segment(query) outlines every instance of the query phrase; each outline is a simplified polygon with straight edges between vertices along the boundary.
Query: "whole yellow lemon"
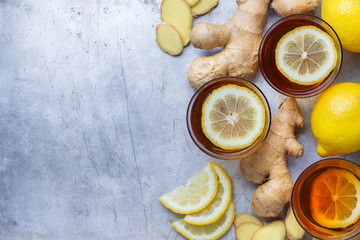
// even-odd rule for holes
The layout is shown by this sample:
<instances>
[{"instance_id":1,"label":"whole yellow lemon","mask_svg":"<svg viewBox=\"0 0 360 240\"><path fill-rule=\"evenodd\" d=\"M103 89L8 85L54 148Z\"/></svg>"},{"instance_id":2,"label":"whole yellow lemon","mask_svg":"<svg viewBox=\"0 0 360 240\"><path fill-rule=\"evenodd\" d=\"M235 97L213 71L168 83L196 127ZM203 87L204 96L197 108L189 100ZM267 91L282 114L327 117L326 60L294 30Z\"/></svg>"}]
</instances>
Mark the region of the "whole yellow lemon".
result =
<instances>
[{"instance_id":1,"label":"whole yellow lemon","mask_svg":"<svg viewBox=\"0 0 360 240\"><path fill-rule=\"evenodd\" d=\"M317 152L320 156L324 157L354 152L360 149L360 84L356 83L346 82L333 85L322 93L316 102L312 111L311 120L311 125L312 131L318 143Z\"/></svg>"},{"instance_id":2,"label":"whole yellow lemon","mask_svg":"<svg viewBox=\"0 0 360 240\"><path fill-rule=\"evenodd\" d=\"M360 52L360 0L323 0L321 8L321 17L333 27L338 35L344 49L354 52Z\"/></svg>"}]
</instances>

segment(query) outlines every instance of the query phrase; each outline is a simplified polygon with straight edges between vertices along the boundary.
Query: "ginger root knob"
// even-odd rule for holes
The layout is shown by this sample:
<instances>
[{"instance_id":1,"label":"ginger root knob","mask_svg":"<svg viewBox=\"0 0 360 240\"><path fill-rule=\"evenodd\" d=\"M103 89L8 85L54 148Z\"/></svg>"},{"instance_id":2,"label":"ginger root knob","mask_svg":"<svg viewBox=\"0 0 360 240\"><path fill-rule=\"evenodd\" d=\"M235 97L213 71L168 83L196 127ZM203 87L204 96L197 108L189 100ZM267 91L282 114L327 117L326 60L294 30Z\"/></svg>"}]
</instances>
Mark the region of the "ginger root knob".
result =
<instances>
[{"instance_id":1,"label":"ginger root knob","mask_svg":"<svg viewBox=\"0 0 360 240\"><path fill-rule=\"evenodd\" d=\"M269 132L262 146L256 152L249 156L242 159L240 163L240 168L242 176L246 179L262 185L257 188L254 193L252 199L252 207L254 212L258 215L264 217L275 217L279 215L286 203L290 201L293 184L290 174L286 164L286 154L295 157L299 157L303 155L304 150L302 145L295 139L295 126L303 127L304 119L294 98L287 98L282 101L276 114L273 116Z\"/></svg>"}]
</instances>

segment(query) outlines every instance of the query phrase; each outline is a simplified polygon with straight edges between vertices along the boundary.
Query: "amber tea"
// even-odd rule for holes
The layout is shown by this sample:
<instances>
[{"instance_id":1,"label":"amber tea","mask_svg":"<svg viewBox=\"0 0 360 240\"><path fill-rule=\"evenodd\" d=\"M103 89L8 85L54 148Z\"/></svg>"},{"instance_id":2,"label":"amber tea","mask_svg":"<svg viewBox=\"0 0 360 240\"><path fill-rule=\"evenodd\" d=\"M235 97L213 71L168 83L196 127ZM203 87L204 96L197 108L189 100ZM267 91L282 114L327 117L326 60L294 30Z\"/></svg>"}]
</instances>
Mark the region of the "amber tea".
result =
<instances>
[{"instance_id":1,"label":"amber tea","mask_svg":"<svg viewBox=\"0 0 360 240\"><path fill-rule=\"evenodd\" d=\"M352 162L341 159L327 159L315 163L309 167L300 175L295 184L292 195L292 207L296 218L301 226L310 234L319 239L348 239L356 235L360 232L360 225L359 210L355 207L359 201L360 193L355 190L360 189L360 167Z\"/></svg>"},{"instance_id":2,"label":"amber tea","mask_svg":"<svg viewBox=\"0 0 360 240\"><path fill-rule=\"evenodd\" d=\"M301 14L296 14L281 19L272 26L265 34L262 40L259 50L259 63L262 74L267 81L274 89L283 94L293 97L307 97L315 95L326 89L335 79L340 69L342 60L342 52L340 40L332 28L325 22L319 18L311 15ZM338 57L335 67L330 73L330 74L321 81L310 85L302 85L289 80L277 67L275 53L278 42L283 36L294 29L303 26L313 26L327 33L333 40Z\"/></svg>"},{"instance_id":3,"label":"amber tea","mask_svg":"<svg viewBox=\"0 0 360 240\"><path fill-rule=\"evenodd\" d=\"M270 124L270 110L266 99L260 90L253 84L241 78L229 76L219 77L208 82L198 89L192 98L189 104L187 114L187 124L190 135L197 146L204 152L213 157L226 160L238 159L248 155L260 147L268 132ZM219 91L222 87L232 86L234 88L238 86L255 95L256 95L264 107L264 120L265 118L264 126L259 133L259 136L255 138L252 144L243 148L224 148L214 143L210 136L204 133L202 124L203 110L204 103L211 97L213 93ZM230 117L229 121L232 121L231 116Z\"/></svg>"}]
</instances>

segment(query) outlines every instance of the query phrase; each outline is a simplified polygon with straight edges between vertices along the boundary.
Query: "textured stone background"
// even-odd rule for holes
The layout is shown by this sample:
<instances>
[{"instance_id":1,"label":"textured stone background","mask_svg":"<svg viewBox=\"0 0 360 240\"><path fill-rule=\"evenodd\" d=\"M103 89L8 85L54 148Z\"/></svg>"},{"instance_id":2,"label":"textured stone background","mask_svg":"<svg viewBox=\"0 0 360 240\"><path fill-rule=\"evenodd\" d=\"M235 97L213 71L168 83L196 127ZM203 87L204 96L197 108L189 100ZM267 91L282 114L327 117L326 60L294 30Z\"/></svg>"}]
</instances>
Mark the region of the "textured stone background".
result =
<instances>
[{"instance_id":1,"label":"textured stone background","mask_svg":"<svg viewBox=\"0 0 360 240\"><path fill-rule=\"evenodd\" d=\"M257 186L242 179L239 170L239 161L221 161L208 157L195 146L188 134L185 120L187 104L194 92L187 82L186 71L192 59L210 53L188 46L180 57L173 57L161 52L155 41L155 27L160 21L160 0L0 0L0 220L0 240L36 239L44 240L169 239L184 239L171 227L171 222L181 217L164 208L158 199L161 195L182 184L197 172L204 168L208 161L214 161L224 167L232 179L237 212L242 211L251 212L250 202L252 193ZM305 155L298 159L288 158L288 165L294 180L309 164L321 158L315 153L316 143L310 129L310 113L316 97L297 101L306 119L304 129L297 129L297 137L305 147ZM344 51L343 67L336 82L349 81L360 82L360 55ZM231 17L236 7L235 1L220 0L219 6L209 14L194 20L222 23ZM274 113L283 96L271 89L258 71L252 81L261 88L266 95ZM271 9L267 28L279 18ZM359 163L359 152L342 157ZM234 227L222 239L234 239Z\"/></svg>"}]
</instances>

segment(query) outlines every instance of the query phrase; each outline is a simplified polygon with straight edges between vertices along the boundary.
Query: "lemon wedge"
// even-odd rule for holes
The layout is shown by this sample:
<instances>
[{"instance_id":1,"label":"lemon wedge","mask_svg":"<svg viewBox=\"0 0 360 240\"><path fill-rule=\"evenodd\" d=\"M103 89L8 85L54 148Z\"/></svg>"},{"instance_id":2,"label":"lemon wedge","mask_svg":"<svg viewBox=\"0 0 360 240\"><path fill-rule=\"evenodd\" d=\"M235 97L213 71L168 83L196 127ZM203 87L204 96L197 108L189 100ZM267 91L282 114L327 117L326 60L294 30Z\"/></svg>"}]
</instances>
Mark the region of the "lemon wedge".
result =
<instances>
[{"instance_id":1,"label":"lemon wedge","mask_svg":"<svg viewBox=\"0 0 360 240\"><path fill-rule=\"evenodd\" d=\"M302 26L294 29L283 36L278 43L275 52L276 64L281 73L292 82L302 85L313 85L325 79L334 68L336 64L338 56L333 39L325 32L314 26Z\"/></svg>"},{"instance_id":2,"label":"lemon wedge","mask_svg":"<svg viewBox=\"0 0 360 240\"><path fill-rule=\"evenodd\" d=\"M173 211L177 213L184 214L188 214L200 211L206 207L214 198L216 196L218 183L217 175L213 167L209 163L208 166L198 173L187 182L186 186L181 186L166 194L160 197L160 201L168 208Z\"/></svg>"},{"instance_id":3,"label":"lemon wedge","mask_svg":"<svg viewBox=\"0 0 360 240\"><path fill-rule=\"evenodd\" d=\"M202 117L201 121L202 129L206 137L215 145L223 149L242 149L251 145L261 134L265 126L265 108L263 103L259 97L253 91L246 87L240 86L233 84L227 84L213 91L207 98L202 107Z\"/></svg>"},{"instance_id":4,"label":"lemon wedge","mask_svg":"<svg viewBox=\"0 0 360 240\"><path fill-rule=\"evenodd\" d=\"M180 233L189 239L194 240L207 240L216 239L223 235L231 226L235 216L235 205L232 200L230 204L224 215L217 221L211 224L207 225L194 225L187 223L183 220L178 221L173 223L173 227Z\"/></svg>"},{"instance_id":5,"label":"lemon wedge","mask_svg":"<svg viewBox=\"0 0 360 240\"><path fill-rule=\"evenodd\" d=\"M221 218L228 208L232 198L232 183L230 178L227 174L222 167L214 163L209 163L215 170L218 177L218 182L217 193L215 197L208 206L204 209L202 211L187 215L185 217L183 220L188 223L196 225L203 225L210 224L217 221Z\"/></svg>"}]
</instances>

